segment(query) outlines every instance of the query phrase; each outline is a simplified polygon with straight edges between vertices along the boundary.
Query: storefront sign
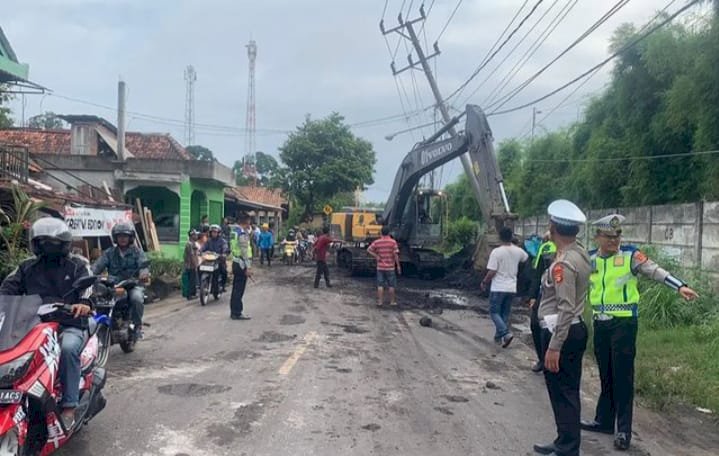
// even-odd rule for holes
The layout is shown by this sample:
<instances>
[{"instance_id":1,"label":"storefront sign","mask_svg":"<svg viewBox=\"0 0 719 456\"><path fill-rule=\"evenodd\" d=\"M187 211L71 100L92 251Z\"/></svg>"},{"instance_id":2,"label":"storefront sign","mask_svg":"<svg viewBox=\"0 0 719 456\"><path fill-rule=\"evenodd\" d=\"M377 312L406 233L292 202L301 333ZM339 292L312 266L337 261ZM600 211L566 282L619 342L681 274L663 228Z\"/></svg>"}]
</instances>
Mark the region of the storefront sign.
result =
<instances>
[{"instance_id":1,"label":"storefront sign","mask_svg":"<svg viewBox=\"0 0 719 456\"><path fill-rule=\"evenodd\" d=\"M65 206L64 211L64 218L70 229L75 237L99 237L110 236L111 230L115 224L124 222L132 224L132 210L129 209L125 210L103 209Z\"/></svg>"}]
</instances>

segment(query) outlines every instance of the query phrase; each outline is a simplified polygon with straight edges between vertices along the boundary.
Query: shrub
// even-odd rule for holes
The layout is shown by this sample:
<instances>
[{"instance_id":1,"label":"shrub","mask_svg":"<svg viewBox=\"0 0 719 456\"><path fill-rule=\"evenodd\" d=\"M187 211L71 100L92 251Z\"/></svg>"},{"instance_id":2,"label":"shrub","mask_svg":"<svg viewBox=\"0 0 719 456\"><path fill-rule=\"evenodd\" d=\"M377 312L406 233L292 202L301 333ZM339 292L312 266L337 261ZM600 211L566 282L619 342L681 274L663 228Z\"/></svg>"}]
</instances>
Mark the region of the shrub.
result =
<instances>
[{"instance_id":1,"label":"shrub","mask_svg":"<svg viewBox=\"0 0 719 456\"><path fill-rule=\"evenodd\" d=\"M475 242L477 234L478 228L477 222L471 220L465 216L449 223L447 232L446 243L453 247L461 246L461 247Z\"/></svg>"},{"instance_id":2,"label":"shrub","mask_svg":"<svg viewBox=\"0 0 719 456\"><path fill-rule=\"evenodd\" d=\"M184 268L184 263L182 260L166 256L158 252L152 252L148 254L151 261L150 270L152 277L169 276L175 278L179 277L182 275Z\"/></svg>"},{"instance_id":3,"label":"shrub","mask_svg":"<svg viewBox=\"0 0 719 456\"><path fill-rule=\"evenodd\" d=\"M30 252L24 249L18 249L12 252L6 251L0 251L0 281L4 280L20 263L31 256Z\"/></svg>"}]
</instances>

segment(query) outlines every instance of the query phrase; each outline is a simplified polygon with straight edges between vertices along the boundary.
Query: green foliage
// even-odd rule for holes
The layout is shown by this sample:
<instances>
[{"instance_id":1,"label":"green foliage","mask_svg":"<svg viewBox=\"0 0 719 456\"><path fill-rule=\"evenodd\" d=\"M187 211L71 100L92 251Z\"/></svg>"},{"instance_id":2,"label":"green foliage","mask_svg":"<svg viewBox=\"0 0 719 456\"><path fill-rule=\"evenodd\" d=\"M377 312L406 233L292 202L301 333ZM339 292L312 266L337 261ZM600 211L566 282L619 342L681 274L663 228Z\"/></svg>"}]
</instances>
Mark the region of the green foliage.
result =
<instances>
[{"instance_id":1,"label":"green foliage","mask_svg":"<svg viewBox=\"0 0 719 456\"><path fill-rule=\"evenodd\" d=\"M6 261L15 261L12 259L23 258L27 249L27 241L24 235L31 222L37 217L39 210L45 207L45 203L36 201L17 187L13 187L12 194L13 198L11 203L0 208L0 238L3 250L7 255Z\"/></svg>"},{"instance_id":2,"label":"green foliage","mask_svg":"<svg viewBox=\"0 0 719 456\"><path fill-rule=\"evenodd\" d=\"M3 90L6 89L6 85L0 84L0 128L9 128L13 126L13 120L11 116L11 110L6 106L8 102L12 99L11 95Z\"/></svg>"},{"instance_id":3,"label":"green foliage","mask_svg":"<svg viewBox=\"0 0 719 456\"><path fill-rule=\"evenodd\" d=\"M28 125L30 128L46 130L57 129L62 129L64 126L64 121L60 118L53 112L49 111L42 114L37 115L29 118Z\"/></svg>"},{"instance_id":4,"label":"green foliage","mask_svg":"<svg viewBox=\"0 0 719 456\"><path fill-rule=\"evenodd\" d=\"M463 247L464 246L475 242L478 230L478 223L466 217L462 217L454 221L451 221L448 225L446 240L446 244L451 248Z\"/></svg>"},{"instance_id":5,"label":"green foliage","mask_svg":"<svg viewBox=\"0 0 719 456\"><path fill-rule=\"evenodd\" d=\"M32 255L29 251L23 248L14 251L12 254L8 251L0 251L0 281L4 280L20 263L26 259L31 257Z\"/></svg>"},{"instance_id":6,"label":"green foliage","mask_svg":"<svg viewBox=\"0 0 719 456\"><path fill-rule=\"evenodd\" d=\"M160 252L149 252L148 255L151 261L150 272L153 277L168 276L174 278L179 278L184 270L184 262L179 259L169 257L164 255Z\"/></svg>"},{"instance_id":7,"label":"green foliage","mask_svg":"<svg viewBox=\"0 0 719 456\"><path fill-rule=\"evenodd\" d=\"M340 193L352 192L373 183L373 175L376 158L371 143L354 135L340 114L334 113L323 119L313 121L308 117L303 124L292 133L280 149L280 157L285 167L283 171L284 186L303 209L305 215L309 217L324 203Z\"/></svg>"},{"instance_id":8,"label":"green foliage","mask_svg":"<svg viewBox=\"0 0 719 456\"><path fill-rule=\"evenodd\" d=\"M636 46L626 51L617 59L610 82L604 92L587 103L582 120L564 130L537 136L533 142L505 141L498 147L498 157L513 210L524 216L543 212L548 202L557 198L569 198L583 207L618 207L685 202L719 198L719 155L712 154L647 160L630 158L713 150L719 148L719 79L715 76L719 63L719 23L715 15L710 21L690 27L676 23L658 30ZM640 28L626 23L617 29L612 39L611 48L616 49L634 38Z\"/></svg>"},{"instance_id":9,"label":"green foliage","mask_svg":"<svg viewBox=\"0 0 719 456\"><path fill-rule=\"evenodd\" d=\"M464 216L472 220L479 221L481 217L479 206L475 197L468 178L465 174L461 174L455 182L450 184L446 185L445 190L448 196L448 217L450 221L458 220Z\"/></svg>"},{"instance_id":10,"label":"green foliage","mask_svg":"<svg viewBox=\"0 0 719 456\"><path fill-rule=\"evenodd\" d=\"M186 150L194 160L203 161L215 161L214 155L212 151L204 146L198 145L190 145L185 148Z\"/></svg>"}]
</instances>

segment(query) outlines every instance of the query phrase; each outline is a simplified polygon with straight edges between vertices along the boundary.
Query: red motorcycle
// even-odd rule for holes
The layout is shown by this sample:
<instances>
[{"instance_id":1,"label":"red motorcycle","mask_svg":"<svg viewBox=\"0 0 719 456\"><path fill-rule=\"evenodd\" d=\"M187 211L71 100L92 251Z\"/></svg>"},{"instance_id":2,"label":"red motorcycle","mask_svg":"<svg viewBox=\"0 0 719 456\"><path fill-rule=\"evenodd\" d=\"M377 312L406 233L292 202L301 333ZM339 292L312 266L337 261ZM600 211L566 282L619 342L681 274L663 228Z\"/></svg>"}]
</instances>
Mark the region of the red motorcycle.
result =
<instances>
[{"instance_id":1,"label":"red motorcycle","mask_svg":"<svg viewBox=\"0 0 719 456\"><path fill-rule=\"evenodd\" d=\"M97 326L90 317L90 335L81 355L80 401L75 413L75 422L71 429L65 429L60 418L61 409L58 404L62 396L62 387L59 382L60 344L60 324L56 321L72 310L69 304L44 304L39 296L0 296L0 456L49 455L66 443L72 435L104 408L106 402L102 392L106 378L105 370L95 365L98 354L98 342L95 333ZM97 278L92 276L79 279L73 286L73 291L83 290L94 284Z\"/></svg>"}]
</instances>

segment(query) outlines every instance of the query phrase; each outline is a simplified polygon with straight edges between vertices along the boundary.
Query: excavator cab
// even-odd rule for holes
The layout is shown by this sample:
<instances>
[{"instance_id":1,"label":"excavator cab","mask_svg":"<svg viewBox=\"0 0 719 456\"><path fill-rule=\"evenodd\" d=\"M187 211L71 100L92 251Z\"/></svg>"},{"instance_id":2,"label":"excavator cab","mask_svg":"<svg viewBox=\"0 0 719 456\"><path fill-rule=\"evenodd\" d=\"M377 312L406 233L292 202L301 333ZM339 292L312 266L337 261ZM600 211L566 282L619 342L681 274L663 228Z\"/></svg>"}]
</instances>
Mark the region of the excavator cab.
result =
<instances>
[{"instance_id":1,"label":"excavator cab","mask_svg":"<svg viewBox=\"0 0 719 456\"><path fill-rule=\"evenodd\" d=\"M447 212L446 195L444 192L430 189L417 189L409 207L413 219L412 223L414 232L409 237L409 242L414 245L427 246L437 245L442 242L444 231Z\"/></svg>"}]
</instances>

